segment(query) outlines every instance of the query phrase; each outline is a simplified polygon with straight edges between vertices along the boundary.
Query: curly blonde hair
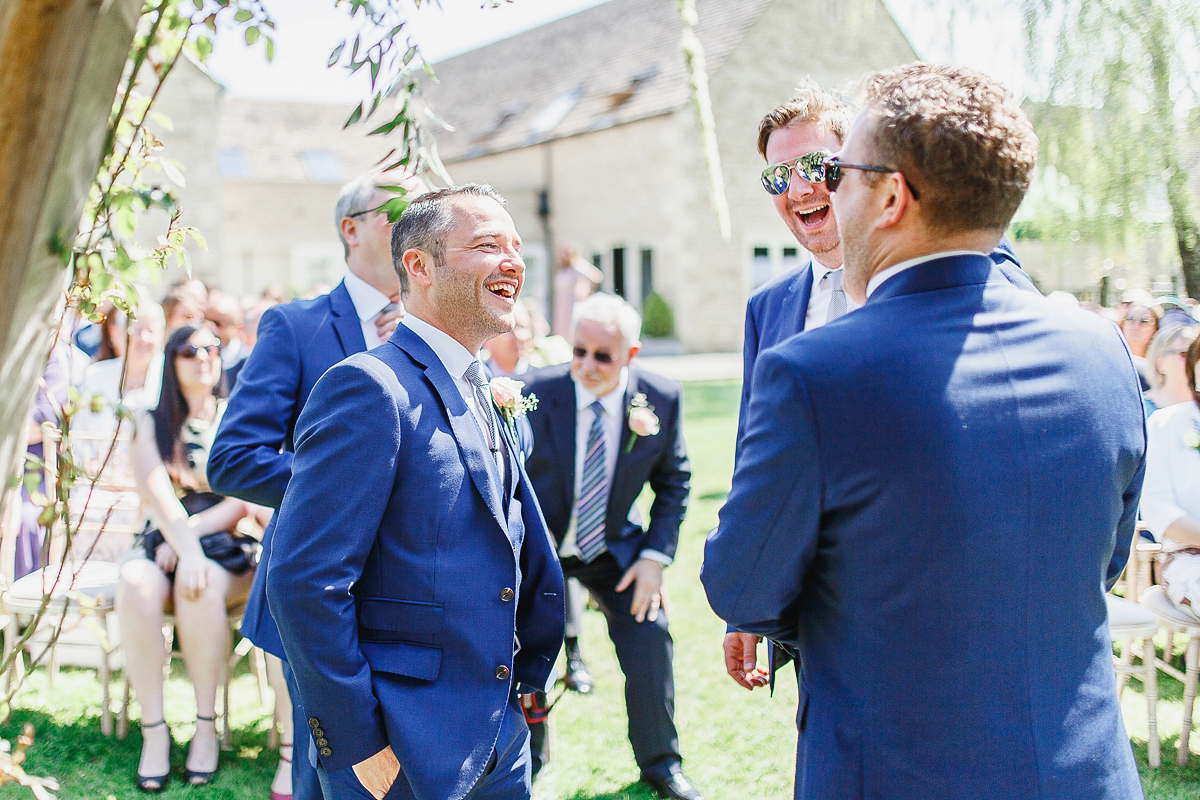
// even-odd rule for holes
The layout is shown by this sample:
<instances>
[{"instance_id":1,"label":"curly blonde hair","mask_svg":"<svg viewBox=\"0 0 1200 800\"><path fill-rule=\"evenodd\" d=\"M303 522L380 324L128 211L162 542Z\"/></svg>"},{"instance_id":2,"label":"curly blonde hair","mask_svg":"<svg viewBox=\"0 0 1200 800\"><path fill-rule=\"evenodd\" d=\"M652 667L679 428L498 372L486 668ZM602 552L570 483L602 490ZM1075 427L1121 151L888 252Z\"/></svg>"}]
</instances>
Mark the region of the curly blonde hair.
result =
<instances>
[{"instance_id":1,"label":"curly blonde hair","mask_svg":"<svg viewBox=\"0 0 1200 800\"><path fill-rule=\"evenodd\" d=\"M957 67L917 63L877 73L867 80L866 107L879 116L872 143L876 162L900 171L919 192L922 219L933 229L952 231L1007 228L1029 187L1038 150L1038 139L1026 114L1004 88L980 72Z\"/></svg>"}]
</instances>

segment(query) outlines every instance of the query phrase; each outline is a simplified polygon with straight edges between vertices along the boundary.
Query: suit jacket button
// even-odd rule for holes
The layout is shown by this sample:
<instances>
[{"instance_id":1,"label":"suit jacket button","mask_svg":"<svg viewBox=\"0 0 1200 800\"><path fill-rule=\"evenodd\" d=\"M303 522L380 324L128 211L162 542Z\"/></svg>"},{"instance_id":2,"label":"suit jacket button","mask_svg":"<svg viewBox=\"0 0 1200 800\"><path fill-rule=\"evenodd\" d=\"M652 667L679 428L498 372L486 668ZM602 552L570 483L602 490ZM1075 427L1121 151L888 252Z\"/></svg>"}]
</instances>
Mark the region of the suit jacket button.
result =
<instances>
[{"instance_id":1,"label":"suit jacket button","mask_svg":"<svg viewBox=\"0 0 1200 800\"><path fill-rule=\"evenodd\" d=\"M312 730L313 737L324 737L324 731L319 727Z\"/></svg>"},{"instance_id":2,"label":"suit jacket button","mask_svg":"<svg viewBox=\"0 0 1200 800\"><path fill-rule=\"evenodd\" d=\"M495 670L495 677L500 680L504 680L509 677L510 671L508 667L504 665L499 665Z\"/></svg>"},{"instance_id":3,"label":"suit jacket button","mask_svg":"<svg viewBox=\"0 0 1200 800\"><path fill-rule=\"evenodd\" d=\"M332 750L327 747L322 747L319 751L320 756L328 758L332 755Z\"/></svg>"},{"instance_id":4,"label":"suit jacket button","mask_svg":"<svg viewBox=\"0 0 1200 800\"><path fill-rule=\"evenodd\" d=\"M316 745L323 748L328 746L328 740L324 738L318 738L316 741Z\"/></svg>"},{"instance_id":5,"label":"suit jacket button","mask_svg":"<svg viewBox=\"0 0 1200 800\"><path fill-rule=\"evenodd\" d=\"M320 724L317 718L313 717L308 720L309 727L314 729L319 728Z\"/></svg>"},{"instance_id":6,"label":"suit jacket button","mask_svg":"<svg viewBox=\"0 0 1200 800\"><path fill-rule=\"evenodd\" d=\"M500 593L500 599L504 602L509 602L513 600L515 596L513 589L505 587Z\"/></svg>"}]
</instances>

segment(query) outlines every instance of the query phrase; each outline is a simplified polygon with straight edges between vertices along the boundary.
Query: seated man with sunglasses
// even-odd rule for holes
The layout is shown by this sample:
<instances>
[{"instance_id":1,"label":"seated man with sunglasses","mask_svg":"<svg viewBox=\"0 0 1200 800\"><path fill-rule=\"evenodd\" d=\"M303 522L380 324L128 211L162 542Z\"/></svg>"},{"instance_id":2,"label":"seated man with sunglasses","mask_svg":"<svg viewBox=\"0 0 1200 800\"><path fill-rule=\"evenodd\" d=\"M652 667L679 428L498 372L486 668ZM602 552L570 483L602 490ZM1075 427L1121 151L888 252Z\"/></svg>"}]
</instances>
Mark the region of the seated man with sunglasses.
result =
<instances>
[{"instance_id":1,"label":"seated man with sunglasses","mask_svg":"<svg viewBox=\"0 0 1200 800\"><path fill-rule=\"evenodd\" d=\"M747 304L744 343L744 371L736 453L739 460L751 396L753 371L760 353L799 333L816 329L859 306L842 288L843 260L841 239L830 198L825 161L840 149L852 123L850 109L831 93L807 79L797 89L793 97L770 111L759 124L757 149L768 163L760 178L776 210L799 244L812 255L812 260L758 288ZM748 690L764 685L788 659L771 648L768 654L769 669L758 666L756 649L761 637L729 630L723 643L727 674ZM990 257L1007 279L1020 288L1037 291L1027 274L1023 272L1006 239L1002 239ZM839 176L836 171L831 176L835 186Z\"/></svg>"},{"instance_id":2,"label":"seated man with sunglasses","mask_svg":"<svg viewBox=\"0 0 1200 800\"><path fill-rule=\"evenodd\" d=\"M603 611L625 678L630 741L643 779L665 798L700 800L701 796L682 773L678 737L673 720L674 692L671 639L661 593L663 568L673 560L689 493L690 469L681 428L680 384L631 365L640 348L640 316L630 304L614 295L596 294L574 305L570 330L573 361L532 374L527 390L540 401L528 417L534 436L534 447L526 466L550 531L554 537L565 575L580 580ZM655 497L645 524L635 502L648 482ZM535 766L543 760L542 752L533 752Z\"/></svg>"}]
</instances>

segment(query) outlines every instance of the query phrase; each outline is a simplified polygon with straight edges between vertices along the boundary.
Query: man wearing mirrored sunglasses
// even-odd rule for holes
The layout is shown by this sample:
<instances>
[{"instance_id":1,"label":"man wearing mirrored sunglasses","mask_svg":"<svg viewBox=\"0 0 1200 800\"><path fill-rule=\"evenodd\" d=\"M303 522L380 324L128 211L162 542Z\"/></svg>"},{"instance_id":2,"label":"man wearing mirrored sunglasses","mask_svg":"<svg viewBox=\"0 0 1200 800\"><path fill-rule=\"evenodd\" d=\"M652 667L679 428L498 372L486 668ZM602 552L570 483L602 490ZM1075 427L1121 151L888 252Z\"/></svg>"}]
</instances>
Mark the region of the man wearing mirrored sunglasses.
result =
<instances>
[{"instance_id":1,"label":"man wearing mirrored sunglasses","mask_svg":"<svg viewBox=\"0 0 1200 800\"><path fill-rule=\"evenodd\" d=\"M811 261L776 278L755 291L747 305L744 342L744 368L736 454L740 457L757 356L762 352L803 331L816 329L859 306L842 288L843 258L841 239L827 187L825 161L840 149L852 121L846 104L808 78L800 84L792 98L771 110L759 124L757 147L767 163L760 179L776 210L799 244L812 255ZM747 690L766 685L776 670L790 659L769 647L767 668L757 665L757 637L730 629L723 644L727 673ZM1003 275L1019 288L1037 291L1012 251L1007 238L1003 238L990 255Z\"/></svg>"},{"instance_id":2,"label":"man wearing mirrored sunglasses","mask_svg":"<svg viewBox=\"0 0 1200 800\"><path fill-rule=\"evenodd\" d=\"M848 292L864 304L853 314L789 340L760 357L741 454L718 528L707 541L701 578L713 609L731 624L794 647L802 663L795 798L1106 800L1143 797L1117 698L1105 598L1127 560L1145 466L1141 395L1128 351L1112 323L1015 287L989 257L1029 188L1039 145L1031 123L1012 96L980 72L918 63L876 74L867 83L867 102L826 176L839 220Z\"/></svg>"}]
</instances>

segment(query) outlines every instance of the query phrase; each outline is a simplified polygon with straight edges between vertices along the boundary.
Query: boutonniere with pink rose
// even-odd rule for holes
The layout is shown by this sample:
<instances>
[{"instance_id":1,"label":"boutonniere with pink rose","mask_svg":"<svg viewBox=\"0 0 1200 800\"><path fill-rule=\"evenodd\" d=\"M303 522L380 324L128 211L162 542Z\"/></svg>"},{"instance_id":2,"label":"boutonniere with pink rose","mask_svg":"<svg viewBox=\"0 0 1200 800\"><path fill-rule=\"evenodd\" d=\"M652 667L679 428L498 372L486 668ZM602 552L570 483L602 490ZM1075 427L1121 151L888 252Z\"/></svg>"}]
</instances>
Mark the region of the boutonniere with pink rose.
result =
<instances>
[{"instance_id":1,"label":"boutonniere with pink rose","mask_svg":"<svg viewBox=\"0 0 1200 800\"><path fill-rule=\"evenodd\" d=\"M625 448L626 453L630 451L638 437L652 436L658 434L660 430L660 422L658 418L644 393L639 392L634 395L627 411L629 426L631 432Z\"/></svg>"},{"instance_id":2,"label":"boutonniere with pink rose","mask_svg":"<svg viewBox=\"0 0 1200 800\"><path fill-rule=\"evenodd\" d=\"M509 426L513 425L514 421L537 407L539 401L535 395L522 396L522 392L525 386L524 382L505 377L495 377L489 383L489 388L494 403L502 417Z\"/></svg>"}]
</instances>

